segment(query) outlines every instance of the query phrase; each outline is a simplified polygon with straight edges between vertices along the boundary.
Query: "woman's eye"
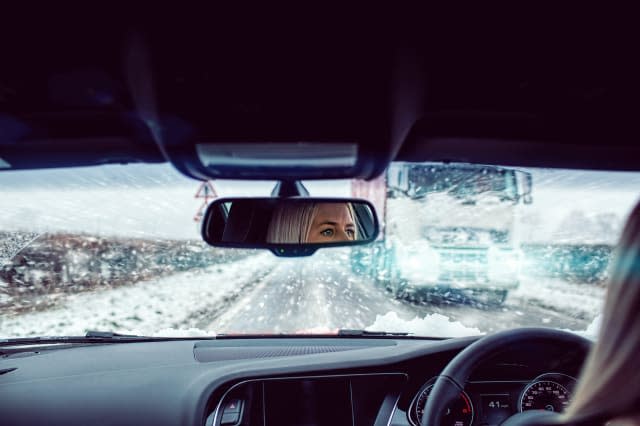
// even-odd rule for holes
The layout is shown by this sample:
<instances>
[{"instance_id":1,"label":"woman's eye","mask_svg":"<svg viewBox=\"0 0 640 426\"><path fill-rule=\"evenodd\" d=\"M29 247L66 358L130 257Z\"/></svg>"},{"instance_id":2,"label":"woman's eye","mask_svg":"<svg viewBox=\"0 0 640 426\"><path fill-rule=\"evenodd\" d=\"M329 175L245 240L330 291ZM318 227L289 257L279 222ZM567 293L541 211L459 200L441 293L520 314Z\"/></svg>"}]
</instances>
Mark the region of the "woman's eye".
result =
<instances>
[{"instance_id":1,"label":"woman's eye","mask_svg":"<svg viewBox=\"0 0 640 426\"><path fill-rule=\"evenodd\" d=\"M321 231L321 235L325 237L332 237L334 233L333 229L329 228L325 229L326 230Z\"/></svg>"},{"instance_id":2,"label":"woman's eye","mask_svg":"<svg viewBox=\"0 0 640 426\"><path fill-rule=\"evenodd\" d=\"M349 238L354 238L355 236L355 231L352 229L347 229L346 232L347 236L351 237Z\"/></svg>"}]
</instances>

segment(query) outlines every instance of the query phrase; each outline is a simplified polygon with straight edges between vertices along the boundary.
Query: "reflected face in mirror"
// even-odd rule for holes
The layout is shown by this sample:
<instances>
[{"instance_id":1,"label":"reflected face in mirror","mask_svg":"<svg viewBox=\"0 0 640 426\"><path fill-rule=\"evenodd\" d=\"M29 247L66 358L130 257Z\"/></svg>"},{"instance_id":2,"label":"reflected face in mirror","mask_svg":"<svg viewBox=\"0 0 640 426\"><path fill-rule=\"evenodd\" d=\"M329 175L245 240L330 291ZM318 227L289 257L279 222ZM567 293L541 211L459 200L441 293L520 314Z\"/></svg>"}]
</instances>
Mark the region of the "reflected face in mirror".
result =
<instances>
[{"instance_id":1,"label":"reflected face in mirror","mask_svg":"<svg viewBox=\"0 0 640 426\"><path fill-rule=\"evenodd\" d=\"M327 203L299 202L294 203L282 202L275 208L268 229L266 241L270 243L323 243L340 242L357 240L357 228L352 203L344 202Z\"/></svg>"},{"instance_id":2,"label":"reflected face in mirror","mask_svg":"<svg viewBox=\"0 0 640 426\"><path fill-rule=\"evenodd\" d=\"M306 242L311 243L339 242L344 241L352 241L356 239L356 227L351 206L346 203L324 203L318 205L307 237Z\"/></svg>"}]
</instances>

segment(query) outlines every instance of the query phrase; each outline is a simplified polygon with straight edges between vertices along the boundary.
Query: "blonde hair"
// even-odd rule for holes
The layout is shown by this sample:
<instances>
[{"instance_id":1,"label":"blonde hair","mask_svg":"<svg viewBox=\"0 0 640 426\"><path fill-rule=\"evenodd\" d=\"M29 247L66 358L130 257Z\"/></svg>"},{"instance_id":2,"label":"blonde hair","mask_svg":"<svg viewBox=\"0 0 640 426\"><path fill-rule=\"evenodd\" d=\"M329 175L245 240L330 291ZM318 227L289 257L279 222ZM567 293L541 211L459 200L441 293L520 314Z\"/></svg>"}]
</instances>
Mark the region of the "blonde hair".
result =
<instances>
[{"instance_id":1,"label":"blonde hair","mask_svg":"<svg viewBox=\"0 0 640 426\"><path fill-rule=\"evenodd\" d=\"M266 241L270 243L302 243L306 242L313 222L317 213L318 208L318 204L314 203L285 203L278 204L274 212L267 232Z\"/></svg>"},{"instance_id":2,"label":"blonde hair","mask_svg":"<svg viewBox=\"0 0 640 426\"><path fill-rule=\"evenodd\" d=\"M640 359L640 202L632 212L624 229L613 260L598 339L591 351L583 368L574 397L564 416L568 420L574 420L594 418L608 419L637 416L640 412L640 367L639 363Z\"/></svg>"},{"instance_id":3,"label":"blonde hair","mask_svg":"<svg viewBox=\"0 0 640 426\"><path fill-rule=\"evenodd\" d=\"M267 232L266 239L267 243L304 243L308 241L311 228L321 203L289 202L282 202L274 210ZM355 214L351 203L346 203L352 219L355 223ZM357 225L356 232L354 239L357 239Z\"/></svg>"}]
</instances>

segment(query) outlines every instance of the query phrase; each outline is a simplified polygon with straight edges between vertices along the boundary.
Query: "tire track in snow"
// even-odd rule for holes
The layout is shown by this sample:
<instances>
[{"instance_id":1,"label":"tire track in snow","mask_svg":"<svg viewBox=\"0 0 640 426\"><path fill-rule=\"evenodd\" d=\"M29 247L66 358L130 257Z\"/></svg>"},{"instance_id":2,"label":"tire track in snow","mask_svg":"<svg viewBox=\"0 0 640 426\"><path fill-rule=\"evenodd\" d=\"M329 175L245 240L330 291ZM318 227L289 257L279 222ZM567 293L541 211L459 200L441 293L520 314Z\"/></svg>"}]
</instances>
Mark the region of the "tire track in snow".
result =
<instances>
[{"instance_id":1,"label":"tire track in snow","mask_svg":"<svg viewBox=\"0 0 640 426\"><path fill-rule=\"evenodd\" d=\"M212 328L212 324L226 323L219 318L226 316L234 316L241 309L245 308L250 305L251 296L256 292L260 292L265 285L270 275L274 273L278 266L264 271L259 271L252 277L238 286L229 293L211 305L198 311L194 311L181 325L201 329L214 330L219 333L220 331L217 326Z\"/></svg>"}]
</instances>

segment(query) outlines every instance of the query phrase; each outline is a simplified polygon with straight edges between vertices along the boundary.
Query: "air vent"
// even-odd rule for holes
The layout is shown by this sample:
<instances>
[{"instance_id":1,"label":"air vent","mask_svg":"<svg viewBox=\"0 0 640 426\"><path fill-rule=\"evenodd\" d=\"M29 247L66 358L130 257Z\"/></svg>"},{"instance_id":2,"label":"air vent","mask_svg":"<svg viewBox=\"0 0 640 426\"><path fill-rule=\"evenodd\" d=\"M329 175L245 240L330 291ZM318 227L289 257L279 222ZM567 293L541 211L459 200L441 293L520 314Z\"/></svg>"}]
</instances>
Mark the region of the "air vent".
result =
<instances>
[{"instance_id":1,"label":"air vent","mask_svg":"<svg viewBox=\"0 0 640 426\"><path fill-rule=\"evenodd\" d=\"M207 341L197 342L194 346L194 358L200 362L210 362L234 360L300 356L324 353L331 353L385 346L394 346L395 342L388 340L370 340L357 342L341 339L302 339L294 343L287 339L267 339L269 340L229 341Z\"/></svg>"},{"instance_id":2,"label":"air vent","mask_svg":"<svg viewBox=\"0 0 640 426\"><path fill-rule=\"evenodd\" d=\"M322 353L338 352L366 348L366 346L292 346L288 347L278 346L262 346L258 347L232 347L214 348L210 347L206 348L194 348L194 354L196 359L200 362L210 362L230 360L252 359L276 357L284 357L308 355Z\"/></svg>"}]
</instances>

